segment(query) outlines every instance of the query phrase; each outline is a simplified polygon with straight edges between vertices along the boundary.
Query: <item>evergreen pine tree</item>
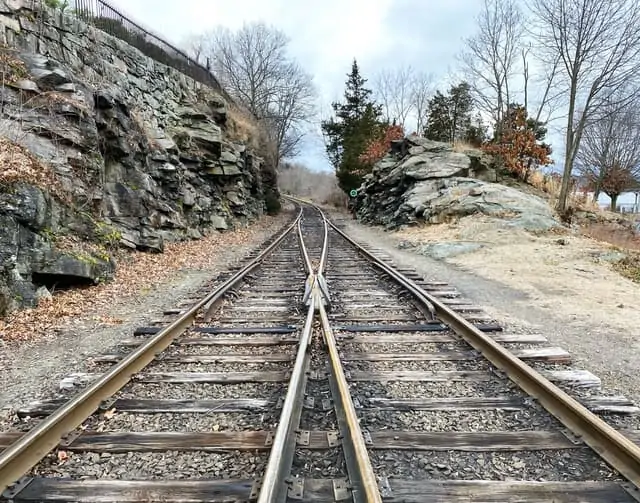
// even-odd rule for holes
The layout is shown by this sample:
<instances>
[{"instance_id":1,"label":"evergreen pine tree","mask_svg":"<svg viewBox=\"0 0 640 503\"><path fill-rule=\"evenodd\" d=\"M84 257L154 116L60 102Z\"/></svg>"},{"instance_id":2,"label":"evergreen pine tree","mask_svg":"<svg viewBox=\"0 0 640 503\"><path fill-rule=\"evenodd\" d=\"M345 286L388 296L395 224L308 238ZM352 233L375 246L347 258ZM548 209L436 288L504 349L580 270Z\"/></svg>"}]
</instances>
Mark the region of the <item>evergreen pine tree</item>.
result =
<instances>
[{"instance_id":1,"label":"evergreen pine tree","mask_svg":"<svg viewBox=\"0 0 640 503\"><path fill-rule=\"evenodd\" d=\"M360 161L360 157L367 147L369 142L382 134L384 124L381 120L382 114L381 107L375 104L371 98L372 91L365 87L366 81L361 75L355 59L347 79L343 103L333 103L332 107L336 116L327 121L323 121L321 125L325 140L327 153L331 162L335 168L340 187L346 192L358 187L362 182L363 178L371 168Z\"/></svg>"},{"instance_id":2,"label":"evergreen pine tree","mask_svg":"<svg viewBox=\"0 0 640 503\"><path fill-rule=\"evenodd\" d=\"M428 103L428 108L426 125L424 131L424 136L428 139L435 141L447 142L451 142L451 130L452 128L450 116L450 102L449 97L444 95L438 90Z\"/></svg>"},{"instance_id":3,"label":"evergreen pine tree","mask_svg":"<svg viewBox=\"0 0 640 503\"><path fill-rule=\"evenodd\" d=\"M465 141L475 145L482 144L486 131L478 115L473 116L473 103L468 82L462 82L456 86L452 86L446 96L438 90L429 102L428 107L426 124L423 135L430 140L452 143L459 141Z\"/></svg>"}]
</instances>

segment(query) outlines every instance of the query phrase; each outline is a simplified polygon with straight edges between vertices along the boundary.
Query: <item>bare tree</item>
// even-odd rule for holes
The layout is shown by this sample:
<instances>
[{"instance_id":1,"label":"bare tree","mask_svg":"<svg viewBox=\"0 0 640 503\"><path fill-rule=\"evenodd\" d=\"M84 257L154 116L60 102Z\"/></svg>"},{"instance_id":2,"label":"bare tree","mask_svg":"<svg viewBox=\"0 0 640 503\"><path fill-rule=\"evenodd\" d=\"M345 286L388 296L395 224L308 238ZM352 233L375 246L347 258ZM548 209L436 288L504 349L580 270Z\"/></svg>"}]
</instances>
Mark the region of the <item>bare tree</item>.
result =
<instances>
[{"instance_id":1,"label":"bare tree","mask_svg":"<svg viewBox=\"0 0 640 503\"><path fill-rule=\"evenodd\" d=\"M428 107L429 101L433 94L435 89L434 84L434 78L432 74L423 72L419 72L413 76L411 83L411 100L416 118L416 131L420 136L423 132L428 111Z\"/></svg>"},{"instance_id":2,"label":"bare tree","mask_svg":"<svg viewBox=\"0 0 640 503\"><path fill-rule=\"evenodd\" d=\"M187 53L200 64L207 65L207 55L212 52L210 46L207 36L203 34L195 34L187 37L183 40L182 45L186 50Z\"/></svg>"},{"instance_id":3,"label":"bare tree","mask_svg":"<svg viewBox=\"0 0 640 503\"><path fill-rule=\"evenodd\" d=\"M309 199L321 204L328 204L340 207L346 206L347 199L345 194L339 186L334 172L330 171L324 171L312 170L300 163L294 163L284 162L280 171L278 179L279 187L283 192Z\"/></svg>"},{"instance_id":4,"label":"bare tree","mask_svg":"<svg viewBox=\"0 0 640 503\"><path fill-rule=\"evenodd\" d=\"M640 174L640 113L638 109L640 103L634 102L633 106L629 106L622 109L616 104L618 100L614 97L608 104L603 106L598 117L585 126L581 143L576 156L576 166L581 176L585 178L588 185L594 192L594 201L597 201L599 194L604 191L611 199L611 209L615 210L618 195L636 185Z\"/></svg>"},{"instance_id":5,"label":"bare tree","mask_svg":"<svg viewBox=\"0 0 640 503\"><path fill-rule=\"evenodd\" d=\"M623 106L634 96L621 94L626 82L636 79L640 73L640 3L635 0L610 0L606 2L599 0L528 0L537 22L537 37L540 44L539 50L546 54L548 62L554 61L559 55L561 64L558 77L562 79L565 86L568 108L566 131L564 169L561 190L558 201L557 210L561 213L566 212L572 172L585 128L589 122L604 106L618 108ZM617 96L617 101L611 102L609 96Z\"/></svg>"},{"instance_id":6,"label":"bare tree","mask_svg":"<svg viewBox=\"0 0 640 503\"><path fill-rule=\"evenodd\" d=\"M384 116L390 122L394 121L398 124L404 126L409 115L415 106L413 98L413 92L414 72L410 66L404 67L404 66L391 70L387 69L379 72L374 79L373 86L376 99L382 104Z\"/></svg>"},{"instance_id":7,"label":"bare tree","mask_svg":"<svg viewBox=\"0 0 640 503\"><path fill-rule=\"evenodd\" d=\"M478 17L477 33L466 40L466 48L461 55L461 58L468 82L472 85L472 94L477 107L490 114L497 127L496 136L499 137L506 112L514 97L513 81L522 49L521 44L524 32L524 17L515 0L484 0L484 5ZM525 59L524 80L528 80L528 67Z\"/></svg>"},{"instance_id":8,"label":"bare tree","mask_svg":"<svg viewBox=\"0 0 640 503\"><path fill-rule=\"evenodd\" d=\"M192 53L202 61L208 58L212 63L213 70L225 89L248 108L268 129L270 138L277 145L276 166L282 158L294 156L304 132L304 125L313 117L315 93L312 78L286 53L289 40L282 31L262 23L246 24L235 32L220 27L207 33L190 39L188 46Z\"/></svg>"}]
</instances>

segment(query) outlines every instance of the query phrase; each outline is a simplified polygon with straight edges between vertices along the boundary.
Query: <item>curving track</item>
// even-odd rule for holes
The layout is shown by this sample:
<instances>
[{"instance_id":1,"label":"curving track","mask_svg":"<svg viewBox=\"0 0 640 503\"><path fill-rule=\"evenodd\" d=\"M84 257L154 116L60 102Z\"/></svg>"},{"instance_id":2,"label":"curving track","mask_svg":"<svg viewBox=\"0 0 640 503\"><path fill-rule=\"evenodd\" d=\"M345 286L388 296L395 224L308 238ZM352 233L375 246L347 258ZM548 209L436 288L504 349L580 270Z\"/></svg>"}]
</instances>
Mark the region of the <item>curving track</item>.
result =
<instances>
[{"instance_id":1,"label":"curving track","mask_svg":"<svg viewBox=\"0 0 640 503\"><path fill-rule=\"evenodd\" d=\"M22 409L15 431L0 434L0 487L4 498L16 501L123 501L255 502L296 501L635 502L640 472L636 407L622 397L599 396L599 379L587 372L570 368L570 354L547 345L545 336L508 334L446 284L425 281L414 272L400 269L358 246L313 207L304 204L296 220L241 269L223 280L220 286L192 304L165 311L165 318L153 326L141 328L111 353L95 358L91 372L68 377L82 390Z\"/></svg>"}]
</instances>

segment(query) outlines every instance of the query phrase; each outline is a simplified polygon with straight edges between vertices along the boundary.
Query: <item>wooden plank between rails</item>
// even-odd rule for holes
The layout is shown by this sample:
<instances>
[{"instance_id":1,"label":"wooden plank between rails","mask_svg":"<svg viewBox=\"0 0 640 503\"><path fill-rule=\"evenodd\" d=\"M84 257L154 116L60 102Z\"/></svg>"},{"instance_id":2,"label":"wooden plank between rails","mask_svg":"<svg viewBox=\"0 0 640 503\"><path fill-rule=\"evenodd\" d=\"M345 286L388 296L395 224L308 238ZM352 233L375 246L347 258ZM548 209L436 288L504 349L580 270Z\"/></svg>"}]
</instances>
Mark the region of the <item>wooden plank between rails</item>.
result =
<instances>
[{"instance_id":1,"label":"wooden plank between rails","mask_svg":"<svg viewBox=\"0 0 640 503\"><path fill-rule=\"evenodd\" d=\"M15 497L14 502L57 501L76 501L84 503L102 503L106 501L129 503L143 501L154 502L171 501L179 503L216 503L249 500L254 480L113 480L86 480L35 478ZM514 501L525 503L538 503L542 501L553 501L557 503L573 503L577 501L584 503L631 503L635 502L617 482L575 482L493 481L411 480L394 478L388 480L390 492L384 499L387 503L422 503L427 500L438 501L462 501L469 503L491 501L495 503L508 503ZM335 483L344 482L337 479L316 479L304 478L303 483L303 497L305 501L333 501Z\"/></svg>"}]
</instances>

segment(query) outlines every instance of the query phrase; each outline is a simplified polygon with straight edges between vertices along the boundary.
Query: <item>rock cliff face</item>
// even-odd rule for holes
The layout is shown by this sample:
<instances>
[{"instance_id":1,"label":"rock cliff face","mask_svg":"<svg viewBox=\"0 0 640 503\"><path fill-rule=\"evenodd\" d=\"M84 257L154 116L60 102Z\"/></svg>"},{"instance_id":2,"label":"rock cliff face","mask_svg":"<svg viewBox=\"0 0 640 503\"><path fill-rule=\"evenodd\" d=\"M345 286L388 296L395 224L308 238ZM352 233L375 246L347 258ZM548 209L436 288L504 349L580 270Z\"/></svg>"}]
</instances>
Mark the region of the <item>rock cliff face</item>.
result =
<instances>
[{"instance_id":1,"label":"rock cliff face","mask_svg":"<svg viewBox=\"0 0 640 503\"><path fill-rule=\"evenodd\" d=\"M32 9L27 0L0 0L0 34L4 43L0 56L5 85L1 86L0 159L0 226L0 315L21 305L34 305L38 285L93 282L108 278L115 268L108 247L123 246L146 251L162 251L165 240L193 238L255 219L264 212L266 197L278 197L274 170L255 153L257 133L249 121L238 119L220 94L149 58L123 42L58 11ZM93 245L82 247L79 241L89 241Z\"/></svg>"},{"instance_id":2,"label":"rock cliff face","mask_svg":"<svg viewBox=\"0 0 640 503\"><path fill-rule=\"evenodd\" d=\"M430 141L416 136L392 143L392 151L378 163L358 191L354 206L358 218L365 222L385 226L390 229L419 222L438 223L476 213L509 218L510 224L532 230L543 230L558 226L547 202L536 196L496 183L496 173L492 167L492 159L478 150L455 153L448 144Z\"/></svg>"}]
</instances>

